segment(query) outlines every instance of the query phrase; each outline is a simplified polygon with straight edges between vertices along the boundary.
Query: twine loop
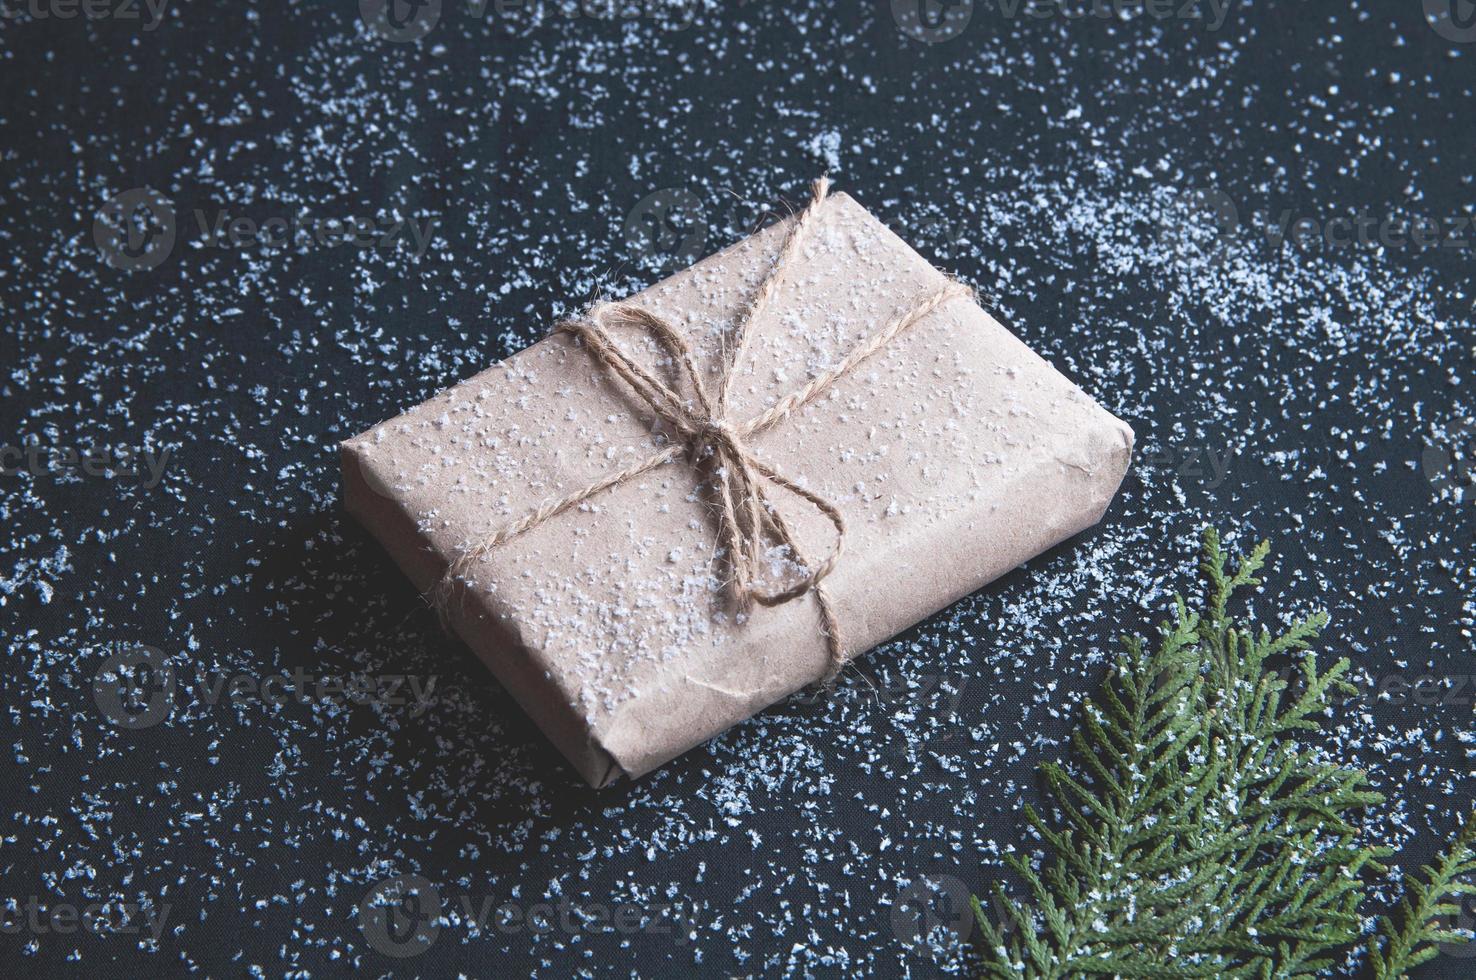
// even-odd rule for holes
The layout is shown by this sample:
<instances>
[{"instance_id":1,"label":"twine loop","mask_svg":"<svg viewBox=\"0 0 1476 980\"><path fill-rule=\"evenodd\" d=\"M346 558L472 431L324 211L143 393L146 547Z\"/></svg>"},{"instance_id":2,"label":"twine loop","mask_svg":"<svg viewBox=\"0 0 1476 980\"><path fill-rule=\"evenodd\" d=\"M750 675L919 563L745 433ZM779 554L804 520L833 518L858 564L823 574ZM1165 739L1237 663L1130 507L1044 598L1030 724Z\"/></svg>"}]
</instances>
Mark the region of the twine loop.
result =
<instances>
[{"instance_id":1,"label":"twine loop","mask_svg":"<svg viewBox=\"0 0 1476 980\"><path fill-rule=\"evenodd\" d=\"M773 607L813 590L834 569L845 534L845 522L837 508L765 465L746 445L747 427L738 427L726 416L723 395L710 392L684 338L664 319L640 307L625 303L600 303L582 317L562 323L559 328L575 335L601 366L624 381L686 445L689 461L709 478L711 502L730 575L731 591L738 612L749 613L754 602ZM811 565L800 552L785 521L770 498L770 486L786 490L812 505L830 521L836 532L836 544L825 560ZM680 382L671 386L628 356L610 334L607 323L639 327L668 353L694 398L683 399ZM799 580L783 588L765 589L758 586L766 564L774 564L769 543L780 545L805 572ZM730 373L734 359L727 360L725 373Z\"/></svg>"},{"instance_id":2,"label":"twine loop","mask_svg":"<svg viewBox=\"0 0 1476 980\"><path fill-rule=\"evenodd\" d=\"M829 662L824 680L832 680L846 661L842 633L823 581L835 568L843 552L847 524L837 506L784 476L753 453L748 440L816 399L860 363L946 301L973 293L952 280L871 335L837 364L756 417L740 424L729 416L729 390L752 325L771 300L781 277L810 230L830 187L825 177L813 183L811 202L793 221L785 241L725 345L714 391L706 384L683 335L659 315L627 302L601 303L557 328L575 335L600 367L623 383L677 436L663 449L570 495L545 502L531 513L493 533L451 562L429 597L444 619L448 619L452 592L474 564L506 541L605 491L683 456L704 476L736 610L747 615L755 604L776 606L813 593L820 611ZM811 561L800 549L773 498L774 489L800 499L829 521L835 532L835 543L822 561ZM610 325L637 327L661 347L678 370L678 380L670 385L629 356L610 334ZM801 573L786 585L764 587L761 582L786 557Z\"/></svg>"}]
</instances>

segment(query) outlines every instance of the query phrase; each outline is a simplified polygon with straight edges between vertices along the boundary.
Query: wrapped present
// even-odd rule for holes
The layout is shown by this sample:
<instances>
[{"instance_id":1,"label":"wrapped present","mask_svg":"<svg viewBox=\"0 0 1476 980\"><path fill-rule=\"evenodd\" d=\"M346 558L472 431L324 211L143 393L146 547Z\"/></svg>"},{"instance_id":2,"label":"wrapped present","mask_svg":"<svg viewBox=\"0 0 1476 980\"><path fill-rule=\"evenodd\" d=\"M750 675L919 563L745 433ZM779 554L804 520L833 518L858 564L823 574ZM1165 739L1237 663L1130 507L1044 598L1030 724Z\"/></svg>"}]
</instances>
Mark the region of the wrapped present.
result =
<instances>
[{"instance_id":1,"label":"wrapped present","mask_svg":"<svg viewBox=\"0 0 1476 980\"><path fill-rule=\"evenodd\" d=\"M983 311L968 290L939 272L857 203L820 180L806 209L620 303L598 303L538 343L342 445L345 503L592 786L648 772L806 685L831 679L847 661L1099 520L1127 470L1134 434Z\"/></svg>"}]
</instances>

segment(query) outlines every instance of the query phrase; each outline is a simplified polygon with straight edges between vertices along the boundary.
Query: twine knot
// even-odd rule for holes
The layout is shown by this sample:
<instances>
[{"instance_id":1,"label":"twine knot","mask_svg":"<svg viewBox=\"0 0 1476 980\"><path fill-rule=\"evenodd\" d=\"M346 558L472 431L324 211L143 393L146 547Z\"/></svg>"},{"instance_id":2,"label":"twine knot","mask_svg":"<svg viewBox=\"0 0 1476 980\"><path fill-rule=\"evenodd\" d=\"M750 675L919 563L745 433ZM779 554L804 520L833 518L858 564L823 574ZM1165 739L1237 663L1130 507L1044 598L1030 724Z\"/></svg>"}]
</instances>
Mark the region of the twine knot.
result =
<instances>
[{"instance_id":1,"label":"twine knot","mask_svg":"<svg viewBox=\"0 0 1476 980\"><path fill-rule=\"evenodd\" d=\"M693 465L701 465L708 460L720 460L726 456L732 456L739 451L738 434L725 421L703 417L696 420L695 424L688 434L690 450L688 456Z\"/></svg>"},{"instance_id":2,"label":"twine knot","mask_svg":"<svg viewBox=\"0 0 1476 980\"><path fill-rule=\"evenodd\" d=\"M719 444L732 446L736 444L737 433L724 421L710 418L703 418L698 421L696 433L699 437L695 442L699 445L717 449Z\"/></svg>"},{"instance_id":3,"label":"twine knot","mask_svg":"<svg viewBox=\"0 0 1476 980\"><path fill-rule=\"evenodd\" d=\"M696 366L685 338L663 318L633 303L599 303L582 316L559 324L559 329L575 335L600 367L620 380L678 435L663 449L568 496L544 502L537 510L493 533L451 562L429 597L444 619L448 618L452 591L474 564L503 543L606 490L687 455L691 465L702 472L728 573L727 582L737 611L747 613L754 603L773 607L811 593L817 598L830 663L823 679L832 680L846 660L840 627L823 583L841 558L846 531L845 519L833 504L784 476L755 455L748 440L816 399L859 364L949 299L973 295L966 287L950 281L863 341L841 361L755 418L737 424L729 415L729 389L752 326L771 299L780 280L812 226L829 190L828 178L814 181L811 203L793 220L784 243L752 299L741 312L719 364L716 391L710 389ZM801 550L771 495L776 488L805 502L829 521L835 532L835 545L822 561L810 561ZM657 343L679 370L676 382L668 383L629 357L608 331L614 324L639 328ZM781 583L787 570L790 584L765 587L760 583L778 573Z\"/></svg>"},{"instance_id":4,"label":"twine knot","mask_svg":"<svg viewBox=\"0 0 1476 980\"><path fill-rule=\"evenodd\" d=\"M620 379L686 443L689 461L707 477L709 496L728 570L732 596L738 611L747 614L755 602L772 607L812 591L836 567L845 533L845 522L838 509L810 491L784 477L755 456L746 441L761 425L735 425L727 414L728 383L736 357L726 357L717 392L712 392L698 369L685 338L664 319L643 308L623 302L596 305L585 316L563 323L559 328L577 336L600 365ZM772 486L788 492L810 504L830 521L836 532L836 545L824 561L812 564L801 553L786 522L769 497ZM655 341L679 369L679 380L670 385L631 358L612 338L608 328L616 324L638 327ZM767 565L780 565L784 556L801 571L799 579L786 586L760 587ZM692 397L683 397L684 387Z\"/></svg>"}]
</instances>

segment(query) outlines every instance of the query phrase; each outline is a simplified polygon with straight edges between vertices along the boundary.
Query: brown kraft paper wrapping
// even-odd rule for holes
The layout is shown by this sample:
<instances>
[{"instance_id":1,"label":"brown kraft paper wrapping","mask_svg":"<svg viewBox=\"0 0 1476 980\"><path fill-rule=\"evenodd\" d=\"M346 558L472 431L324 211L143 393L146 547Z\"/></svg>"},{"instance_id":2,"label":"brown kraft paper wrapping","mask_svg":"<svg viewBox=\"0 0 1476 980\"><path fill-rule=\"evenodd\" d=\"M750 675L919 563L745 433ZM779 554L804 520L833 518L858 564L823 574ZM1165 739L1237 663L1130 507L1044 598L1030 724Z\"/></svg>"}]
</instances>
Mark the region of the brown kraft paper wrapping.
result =
<instances>
[{"instance_id":1,"label":"brown kraft paper wrapping","mask_svg":"<svg viewBox=\"0 0 1476 980\"><path fill-rule=\"evenodd\" d=\"M852 658L1099 520L1128 467L1134 434L966 297L942 305L838 381L822 398L747 441L756 457L841 510L847 526L843 556L825 583L842 629L846 656ZM736 618L724 582L711 507L698 470L683 456L530 529L477 562L451 608L451 625L593 786L646 773L825 675L828 653L813 594ZM569 333L558 333L341 445L346 506L378 539L419 590L429 590L455 556L551 499L564 497L665 447L663 428L623 383L609 376ZM848 196L836 193L825 201L734 369L730 418L746 421L833 365L868 335L947 282L946 278ZM787 229L782 221L630 298L682 330L708 371L718 363L718 343L769 267ZM806 557L819 560L835 547L836 531L812 506L778 490L771 494ZM661 349L639 330L612 328L616 341L650 370L670 378Z\"/></svg>"}]
</instances>

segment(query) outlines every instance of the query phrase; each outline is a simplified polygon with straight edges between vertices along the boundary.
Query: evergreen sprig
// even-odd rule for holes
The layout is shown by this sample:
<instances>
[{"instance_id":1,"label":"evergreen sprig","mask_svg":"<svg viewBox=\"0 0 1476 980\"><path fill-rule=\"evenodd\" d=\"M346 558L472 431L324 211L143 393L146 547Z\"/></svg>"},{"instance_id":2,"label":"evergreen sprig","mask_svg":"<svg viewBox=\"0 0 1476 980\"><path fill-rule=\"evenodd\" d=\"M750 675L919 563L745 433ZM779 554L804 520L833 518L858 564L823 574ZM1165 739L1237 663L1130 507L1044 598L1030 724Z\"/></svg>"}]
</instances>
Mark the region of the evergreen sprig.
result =
<instances>
[{"instance_id":1,"label":"evergreen sprig","mask_svg":"<svg viewBox=\"0 0 1476 980\"><path fill-rule=\"evenodd\" d=\"M1239 622L1228 611L1237 592L1257 586L1270 547L1264 542L1231 566L1214 531L1204 533L1202 596L1193 606L1180 595L1155 647L1132 637L1101 689L1083 705L1068 763L1041 766L1052 816L1026 806L1026 817L1048 851L1039 865L1017 854L1006 859L1029 889L1030 902L1017 902L995 885L1002 924L991 921L976 898L972 904L983 938L986 977L1309 977L1330 969L1361 935L1360 905L1366 872L1380 872L1388 849L1361 845L1353 814L1381 800L1362 771L1329 761L1295 740L1338 695L1354 693L1345 658L1322 670L1309 646L1328 620L1322 612L1298 620L1279 632ZM1456 859L1437 873L1411 913L1412 921L1444 911L1438 899L1467 865ZM1389 955L1408 961L1434 933L1416 931L1410 939L1390 942Z\"/></svg>"},{"instance_id":2,"label":"evergreen sprig","mask_svg":"<svg viewBox=\"0 0 1476 980\"><path fill-rule=\"evenodd\" d=\"M1460 908L1448 900L1476 893L1476 886L1469 879L1476 875L1476 813L1468 815L1459 833L1450 846L1434 863L1423 868L1424 882L1414 877L1398 907L1399 925L1389 916L1381 916L1379 934L1370 952L1371 971L1376 980L1389 980L1406 975L1408 971L1436 956L1442 943L1467 943L1472 938L1468 930L1459 931L1443 927L1442 919L1459 915Z\"/></svg>"}]
</instances>

